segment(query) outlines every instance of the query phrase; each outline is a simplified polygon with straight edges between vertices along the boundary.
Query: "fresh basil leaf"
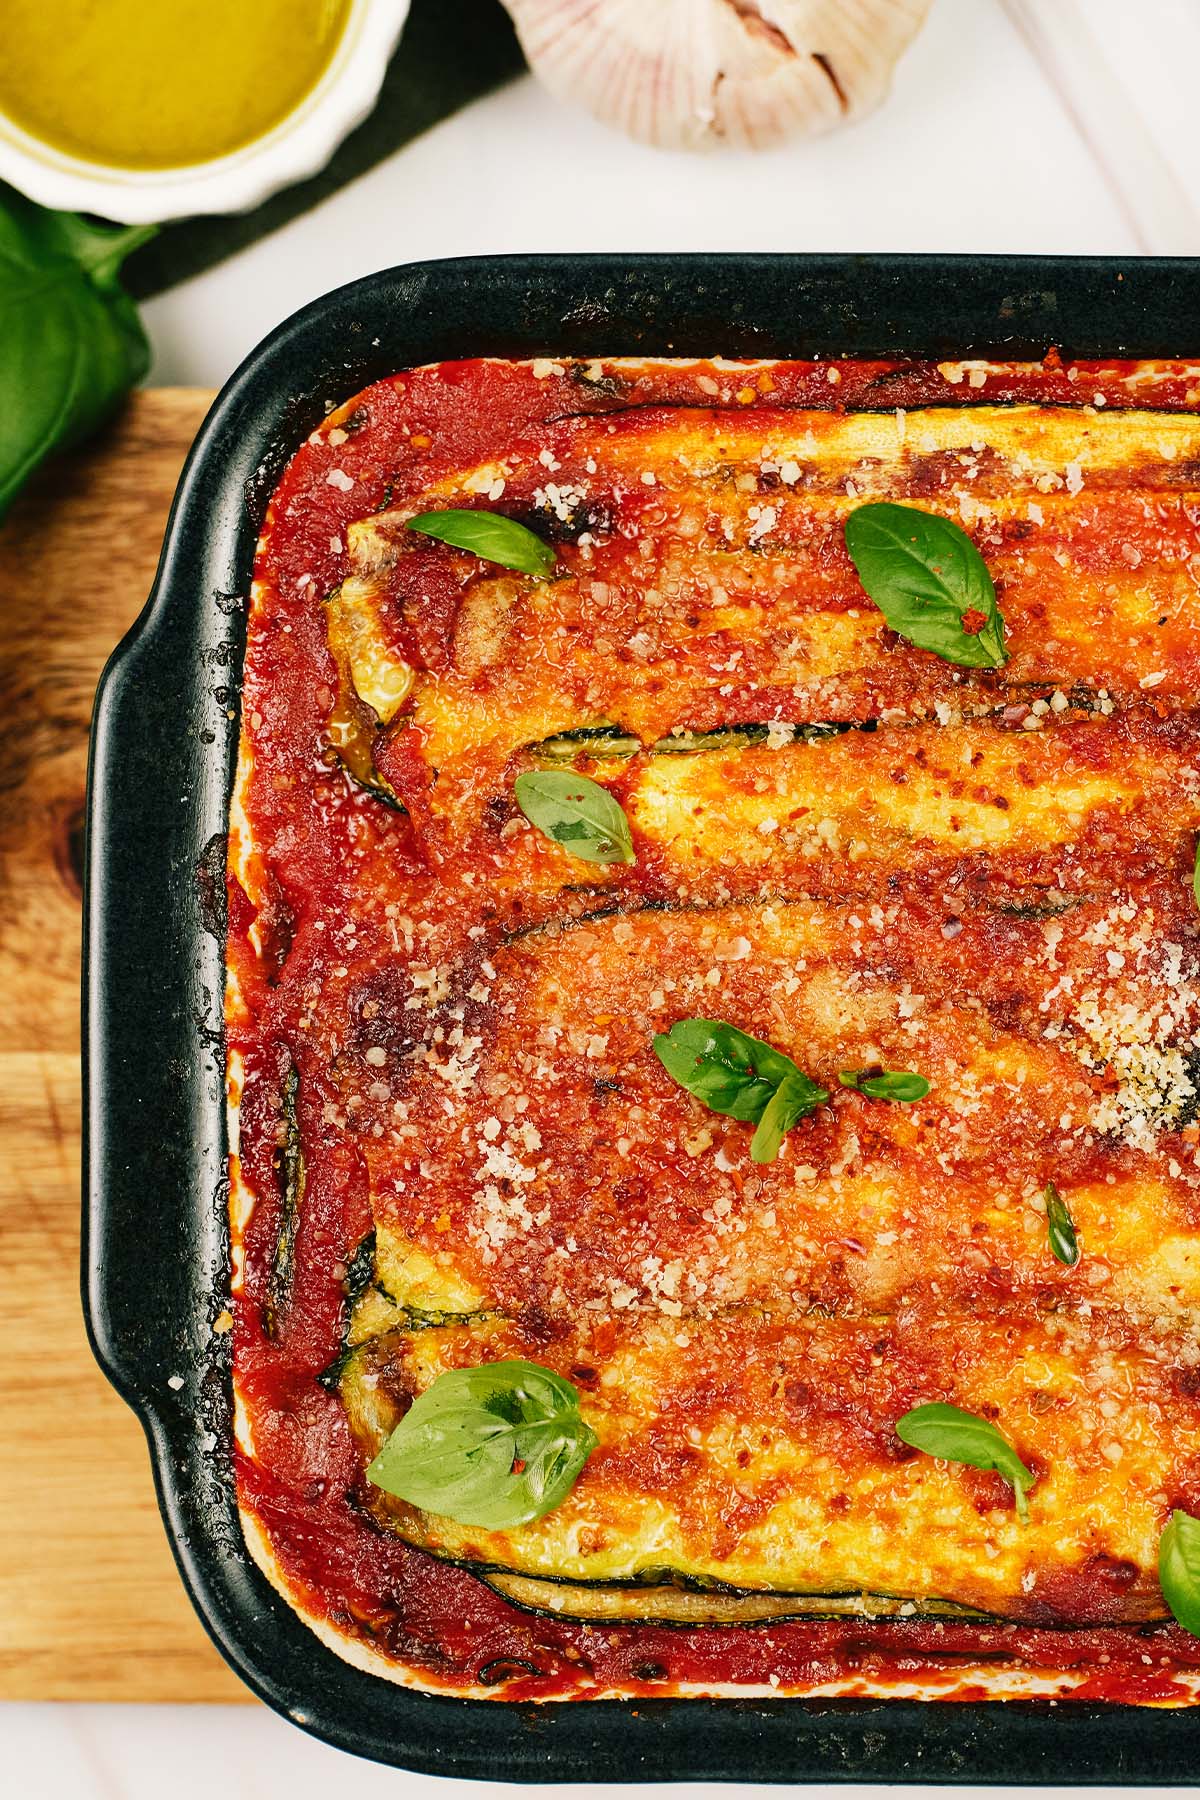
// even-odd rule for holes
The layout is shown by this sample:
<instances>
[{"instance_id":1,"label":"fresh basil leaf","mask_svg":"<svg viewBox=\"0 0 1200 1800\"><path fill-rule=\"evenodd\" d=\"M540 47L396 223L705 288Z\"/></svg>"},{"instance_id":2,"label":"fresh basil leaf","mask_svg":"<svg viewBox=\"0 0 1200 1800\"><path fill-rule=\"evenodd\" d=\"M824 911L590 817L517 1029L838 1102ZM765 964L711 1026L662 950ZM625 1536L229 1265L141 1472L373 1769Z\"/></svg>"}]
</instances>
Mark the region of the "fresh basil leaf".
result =
<instances>
[{"instance_id":1,"label":"fresh basil leaf","mask_svg":"<svg viewBox=\"0 0 1200 1800\"><path fill-rule=\"evenodd\" d=\"M778 1155L784 1135L801 1119L830 1097L827 1091L819 1087L800 1071L787 1076L780 1084L764 1109L751 1142L750 1151L752 1160L760 1164L771 1164Z\"/></svg>"},{"instance_id":2,"label":"fresh basil leaf","mask_svg":"<svg viewBox=\"0 0 1200 1800\"><path fill-rule=\"evenodd\" d=\"M539 831L581 860L602 864L635 862L635 854L628 820L618 801L600 783L569 771L534 771L518 776L514 785L515 798L522 812Z\"/></svg>"},{"instance_id":3,"label":"fresh basil leaf","mask_svg":"<svg viewBox=\"0 0 1200 1800\"><path fill-rule=\"evenodd\" d=\"M876 1075L868 1075L865 1070L841 1070L839 1074L840 1085L855 1089L870 1097L893 1101L902 1104L909 1104L924 1098L930 1091L930 1084L926 1078L914 1072L906 1071L884 1071Z\"/></svg>"},{"instance_id":4,"label":"fresh basil leaf","mask_svg":"<svg viewBox=\"0 0 1200 1800\"><path fill-rule=\"evenodd\" d=\"M653 1049L673 1079L715 1111L743 1122L757 1122L780 1083L800 1071L792 1059L769 1045L724 1022L695 1018L678 1021L667 1034L656 1034Z\"/></svg>"},{"instance_id":5,"label":"fresh basil leaf","mask_svg":"<svg viewBox=\"0 0 1200 1800\"><path fill-rule=\"evenodd\" d=\"M129 253L156 233L154 227L117 228L90 222L76 214L43 209L0 183L0 451L0 518L29 475L50 452L81 442L107 418L125 392L144 375L149 364L149 346L134 305L118 283L118 270Z\"/></svg>"},{"instance_id":6,"label":"fresh basil leaf","mask_svg":"<svg viewBox=\"0 0 1200 1800\"><path fill-rule=\"evenodd\" d=\"M873 503L856 508L845 520L845 542L864 588L891 628L917 646L956 664L973 667L1000 667L1009 659L993 581L979 552L965 532L951 521L921 509L892 503Z\"/></svg>"},{"instance_id":7,"label":"fresh basil leaf","mask_svg":"<svg viewBox=\"0 0 1200 1800\"><path fill-rule=\"evenodd\" d=\"M1194 1636L1200 1637L1200 1521L1179 1509L1174 1509L1161 1538L1159 1550L1159 1577L1163 1595L1172 1614L1180 1625Z\"/></svg>"},{"instance_id":8,"label":"fresh basil leaf","mask_svg":"<svg viewBox=\"0 0 1200 1800\"><path fill-rule=\"evenodd\" d=\"M1054 1183L1050 1181L1045 1186L1043 1196L1045 1201L1049 1242L1052 1253L1058 1261L1068 1267L1073 1267L1078 1263L1080 1253L1074 1223L1068 1207L1061 1197Z\"/></svg>"},{"instance_id":9,"label":"fresh basil leaf","mask_svg":"<svg viewBox=\"0 0 1200 1800\"><path fill-rule=\"evenodd\" d=\"M580 1416L578 1391L572 1384L542 1366L519 1360L508 1360L444 1373L416 1400L367 1469L367 1478L381 1489L425 1510L480 1529L508 1530L544 1516L567 1498L598 1438Z\"/></svg>"},{"instance_id":10,"label":"fresh basil leaf","mask_svg":"<svg viewBox=\"0 0 1200 1800\"><path fill-rule=\"evenodd\" d=\"M444 509L415 516L407 521L407 528L472 553L484 560L536 577L545 578L551 573L557 560L555 551L527 528L509 517L479 509Z\"/></svg>"},{"instance_id":11,"label":"fresh basil leaf","mask_svg":"<svg viewBox=\"0 0 1200 1800\"><path fill-rule=\"evenodd\" d=\"M653 1048L670 1077L714 1111L758 1127L751 1144L752 1159L763 1164L775 1160L785 1133L806 1114L829 1098L827 1091L814 1084L786 1054L724 1022L698 1019L679 1020L668 1033L655 1035Z\"/></svg>"},{"instance_id":12,"label":"fresh basil leaf","mask_svg":"<svg viewBox=\"0 0 1200 1800\"><path fill-rule=\"evenodd\" d=\"M933 1456L984 1470L995 1470L1013 1486L1018 1514L1023 1523L1028 1521L1027 1494L1036 1479L1022 1461L1013 1447L994 1425L974 1414L949 1404L929 1403L910 1410L897 1423L895 1429L902 1441Z\"/></svg>"}]
</instances>

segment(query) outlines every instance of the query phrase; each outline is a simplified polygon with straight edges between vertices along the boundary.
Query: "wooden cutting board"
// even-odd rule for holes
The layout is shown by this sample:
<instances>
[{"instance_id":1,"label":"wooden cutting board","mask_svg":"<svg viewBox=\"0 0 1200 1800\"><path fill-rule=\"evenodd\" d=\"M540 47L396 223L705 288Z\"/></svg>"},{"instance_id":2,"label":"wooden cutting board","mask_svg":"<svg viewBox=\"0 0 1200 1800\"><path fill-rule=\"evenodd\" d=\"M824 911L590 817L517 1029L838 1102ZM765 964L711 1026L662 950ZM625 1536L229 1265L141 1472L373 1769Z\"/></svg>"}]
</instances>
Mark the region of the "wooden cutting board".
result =
<instances>
[{"instance_id":1,"label":"wooden cutting board","mask_svg":"<svg viewBox=\"0 0 1200 1800\"><path fill-rule=\"evenodd\" d=\"M187 449L212 397L204 391L162 389L139 392L100 440L42 472L0 527L0 1698L145 1701L236 1700L251 1696L213 1650L185 1596L160 1523L142 1428L95 1366L86 1341L78 1296L80 1189L79 974L82 834L87 738L94 689L107 654L139 612L151 584L171 495Z\"/></svg>"}]
</instances>

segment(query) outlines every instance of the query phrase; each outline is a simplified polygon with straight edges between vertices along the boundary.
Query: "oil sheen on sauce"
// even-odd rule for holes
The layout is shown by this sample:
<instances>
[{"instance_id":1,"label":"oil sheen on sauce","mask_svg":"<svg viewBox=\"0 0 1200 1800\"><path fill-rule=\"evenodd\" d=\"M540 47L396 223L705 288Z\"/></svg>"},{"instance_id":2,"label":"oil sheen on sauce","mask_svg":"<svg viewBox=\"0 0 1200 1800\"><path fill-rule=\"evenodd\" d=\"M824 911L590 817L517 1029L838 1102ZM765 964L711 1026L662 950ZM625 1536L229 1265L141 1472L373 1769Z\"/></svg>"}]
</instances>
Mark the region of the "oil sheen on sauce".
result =
<instances>
[{"instance_id":1,"label":"oil sheen on sauce","mask_svg":"<svg viewBox=\"0 0 1200 1800\"><path fill-rule=\"evenodd\" d=\"M0 58L0 111L26 132L61 151L92 162L134 169L161 169L195 164L228 154L263 136L294 110L321 79L344 32L351 0L126 0L5 0Z\"/></svg>"}]
</instances>

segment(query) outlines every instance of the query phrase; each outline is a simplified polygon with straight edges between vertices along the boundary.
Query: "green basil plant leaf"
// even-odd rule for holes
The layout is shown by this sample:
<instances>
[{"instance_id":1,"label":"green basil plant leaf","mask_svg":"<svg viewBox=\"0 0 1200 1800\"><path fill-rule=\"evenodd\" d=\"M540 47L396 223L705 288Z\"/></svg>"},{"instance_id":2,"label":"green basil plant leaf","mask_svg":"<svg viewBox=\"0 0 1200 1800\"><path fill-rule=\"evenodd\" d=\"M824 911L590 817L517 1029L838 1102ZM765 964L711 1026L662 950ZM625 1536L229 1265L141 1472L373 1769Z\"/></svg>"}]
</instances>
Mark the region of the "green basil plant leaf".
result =
<instances>
[{"instance_id":1,"label":"green basil plant leaf","mask_svg":"<svg viewBox=\"0 0 1200 1800\"><path fill-rule=\"evenodd\" d=\"M79 443L102 424L127 390L145 375L150 359L149 346L132 301L118 283L118 272L126 256L155 234L155 227L116 227L91 223L77 214L43 209L0 183L0 518L31 472L53 451Z\"/></svg>"},{"instance_id":2,"label":"green basil plant leaf","mask_svg":"<svg viewBox=\"0 0 1200 1800\"><path fill-rule=\"evenodd\" d=\"M507 1531L542 1517L564 1502L598 1440L579 1412L579 1394L572 1384L536 1363L509 1360L443 1373L414 1403L368 1467L367 1477L375 1486L422 1509L482 1529Z\"/></svg>"},{"instance_id":3,"label":"green basil plant leaf","mask_svg":"<svg viewBox=\"0 0 1200 1800\"><path fill-rule=\"evenodd\" d=\"M840 1085L856 1089L869 1097L909 1104L924 1098L930 1091L930 1084L926 1078L914 1072L906 1071L884 1071L877 1074L869 1074L864 1070L841 1070L839 1074Z\"/></svg>"},{"instance_id":4,"label":"green basil plant leaf","mask_svg":"<svg viewBox=\"0 0 1200 1800\"><path fill-rule=\"evenodd\" d=\"M1200 1521L1181 1510L1175 1509L1162 1535L1159 1550L1159 1580L1165 1600L1177 1622L1193 1635L1200 1637Z\"/></svg>"},{"instance_id":5,"label":"green basil plant leaf","mask_svg":"<svg viewBox=\"0 0 1200 1800\"><path fill-rule=\"evenodd\" d=\"M528 772L516 777L514 796L523 814L541 833L581 860L601 864L634 862L635 856L629 822L619 802L599 783L571 771L556 770Z\"/></svg>"},{"instance_id":6,"label":"green basil plant leaf","mask_svg":"<svg viewBox=\"0 0 1200 1800\"><path fill-rule=\"evenodd\" d=\"M751 1156L755 1162L770 1163L777 1157L784 1135L802 1118L829 1098L828 1092L811 1081L788 1055L724 1022L700 1019L679 1020L668 1033L655 1035L653 1049L669 1075L713 1111L758 1126L751 1143Z\"/></svg>"},{"instance_id":7,"label":"green basil plant leaf","mask_svg":"<svg viewBox=\"0 0 1200 1800\"><path fill-rule=\"evenodd\" d=\"M1054 1183L1050 1181L1046 1185L1043 1192L1046 1210L1049 1243L1052 1253L1058 1261L1068 1267L1073 1267L1078 1263L1080 1254L1074 1223L1068 1207L1061 1197Z\"/></svg>"},{"instance_id":8,"label":"green basil plant leaf","mask_svg":"<svg viewBox=\"0 0 1200 1800\"><path fill-rule=\"evenodd\" d=\"M506 516L481 509L446 509L417 515L407 521L407 528L472 553L483 560L536 577L545 578L551 573L557 560L555 551L526 527Z\"/></svg>"},{"instance_id":9,"label":"green basil plant leaf","mask_svg":"<svg viewBox=\"0 0 1200 1800\"><path fill-rule=\"evenodd\" d=\"M752 1160L760 1164L771 1164L778 1156L784 1135L799 1121L830 1096L799 1070L782 1081L763 1111L751 1142L750 1151Z\"/></svg>"},{"instance_id":10,"label":"green basil plant leaf","mask_svg":"<svg viewBox=\"0 0 1200 1800\"><path fill-rule=\"evenodd\" d=\"M909 1410L896 1424L896 1432L903 1442L935 1457L998 1473L1013 1486L1018 1515L1023 1523L1028 1521L1027 1493L1036 1480L1009 1442L994 1425L974 1414L949 1404L928 1403Z\"/></svg>"},{"instance_id":11,"label":"green basil plant leaf","mask_svg":"<svg viewBox=\"0 0 1200 1800\"><path fill-rule=\"evenodd\" d=\"M918 647L962 666L999 668L1008 660L1003 625L991 576L974 543L960 527L945 518L917 508L890 503L872 503L854 509L845 520L845 542L863 586L892 629Z\"/></svg>"}]
</instances>

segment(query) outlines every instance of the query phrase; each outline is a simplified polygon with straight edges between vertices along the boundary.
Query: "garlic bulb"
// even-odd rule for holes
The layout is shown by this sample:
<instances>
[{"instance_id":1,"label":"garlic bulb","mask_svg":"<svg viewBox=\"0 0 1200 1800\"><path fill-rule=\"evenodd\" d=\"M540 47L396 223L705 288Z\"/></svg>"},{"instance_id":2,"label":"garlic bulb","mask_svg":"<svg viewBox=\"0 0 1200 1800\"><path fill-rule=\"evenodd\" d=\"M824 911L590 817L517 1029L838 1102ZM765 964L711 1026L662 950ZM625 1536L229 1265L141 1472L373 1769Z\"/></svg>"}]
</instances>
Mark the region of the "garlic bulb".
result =
<instances>
[{"instance_id":1,"label":"garlic bulb","mask_svg":"<svg viewBox=\"0 0 1200 1800\"><path fill-rule=\"evenodd\" d=\"M670 148L700 148L716 143L760 149L793 135L822 131L868 111L885 96L894 64L923 22L932 0L505 0L531 68L558 97L579 102L598 118L649 144Z\"/></svg>"}]
</instances>

